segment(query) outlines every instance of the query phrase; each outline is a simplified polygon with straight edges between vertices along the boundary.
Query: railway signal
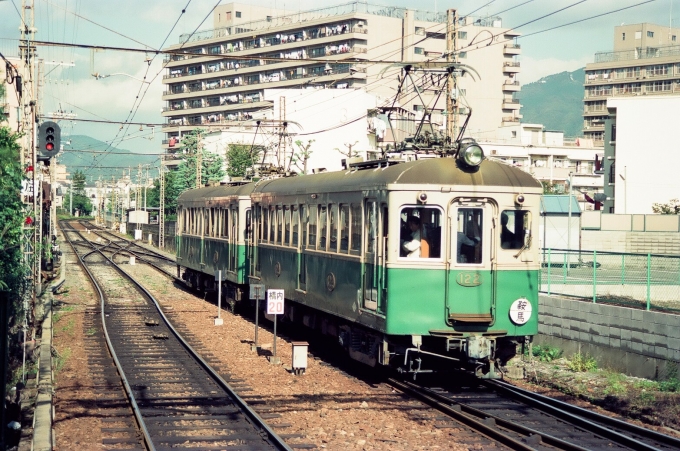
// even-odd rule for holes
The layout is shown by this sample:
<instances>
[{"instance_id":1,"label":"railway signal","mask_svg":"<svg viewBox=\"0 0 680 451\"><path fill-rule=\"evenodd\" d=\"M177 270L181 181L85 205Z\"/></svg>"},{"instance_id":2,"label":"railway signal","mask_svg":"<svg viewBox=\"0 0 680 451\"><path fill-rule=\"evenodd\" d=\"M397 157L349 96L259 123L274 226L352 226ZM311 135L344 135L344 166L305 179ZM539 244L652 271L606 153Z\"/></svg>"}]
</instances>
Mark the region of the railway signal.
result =
<instances>
[{"instance_id":1,"label":"railway signal","mask_svg":"<svg viewBox=\"0 0 680 451\"><path fill-rule=\"evenodd\" d=\"M38 151L41 157L48 159L54 157L60 150L61 131L59 125L56 123L51 121L47 121L40 124L38 131Z\"/></svg>"}]
</instances>

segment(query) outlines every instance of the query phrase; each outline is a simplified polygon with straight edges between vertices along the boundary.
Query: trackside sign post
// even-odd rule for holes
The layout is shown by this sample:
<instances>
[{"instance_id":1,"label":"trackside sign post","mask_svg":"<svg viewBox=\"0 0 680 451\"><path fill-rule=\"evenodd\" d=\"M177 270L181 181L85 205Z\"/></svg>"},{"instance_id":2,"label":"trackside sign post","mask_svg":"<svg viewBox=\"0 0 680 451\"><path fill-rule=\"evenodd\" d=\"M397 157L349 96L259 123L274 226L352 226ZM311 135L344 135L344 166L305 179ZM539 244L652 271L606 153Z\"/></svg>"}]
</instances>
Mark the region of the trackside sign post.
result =
<instances>
[{"instance_id":1,"label":"trackside sign post","mask_svg":"<svg viewBox=\"0 0 680 451\"><path fill-rule=\"evenodd\" d=\"M273 350L273 354L270 359L270 363L277 364L280 362L277 356L277 350L276 346L277 342L277 316L284 313L284 289L269 289L267 292L267 314L274 315L274 329Z\"/></svg>"},{"instance_id":2,"label":"trackside sign post","mask_svg":"<svg viewBox=\"0 0 680 451\"><path fill-rule=\"evenodd\" d=\"M217 316L214 322L215 326L219 326L223 325L223 320L221 317L221 299L222 295L221 291L222 279L223 270L219 270L215 272L215 277L218 283L218 303Z\"/></svg>"},{"instance_id":3,"label":"trackside sign post","mask_svg":"<svg viewBox=\"0 0 680 451\"><path fill-rule=\"evenodd\" d=\"M249 298L256 300L255 319L255 334L254 343L251 347L251 351L256 351L258 347L258 340L259 318L259 300L264 299L265 289L265 284L250 284L250 294Z\"/></svg>"}]
</instances>

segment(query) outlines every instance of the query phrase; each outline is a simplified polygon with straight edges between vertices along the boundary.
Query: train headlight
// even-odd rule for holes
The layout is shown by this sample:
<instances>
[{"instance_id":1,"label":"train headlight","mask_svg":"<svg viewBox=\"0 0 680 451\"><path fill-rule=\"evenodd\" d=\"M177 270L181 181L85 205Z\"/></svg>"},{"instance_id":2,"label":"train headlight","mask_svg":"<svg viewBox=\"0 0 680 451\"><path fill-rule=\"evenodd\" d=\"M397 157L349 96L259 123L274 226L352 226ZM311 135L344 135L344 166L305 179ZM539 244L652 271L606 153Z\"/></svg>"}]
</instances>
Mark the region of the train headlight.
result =
<instances>
[{"instance_id":1,"label":"train headlight","mask_svg":"<svg viewBox=\"0 0 680 451\"><path fill-rule=\"evenodd\" d=\"M514 324L518 325L522 325L527 323L531 319L532 313L532 308L531 304L529 300L525 298L519 298L511 304L509 314L511 320Z\"/></svg>"},{"instance_id":2,"label":"train headlight","mask_svg":"<svg viewBox=\"0 0 680 451\"><path fill-rule=\"evenodd\" d=\"M484 153L481 147L475 141L471 141L462 143L458 153L458 159L468 166L472 167L476 167L480 165L484 158Z\"/></svg>"}]
</instances>

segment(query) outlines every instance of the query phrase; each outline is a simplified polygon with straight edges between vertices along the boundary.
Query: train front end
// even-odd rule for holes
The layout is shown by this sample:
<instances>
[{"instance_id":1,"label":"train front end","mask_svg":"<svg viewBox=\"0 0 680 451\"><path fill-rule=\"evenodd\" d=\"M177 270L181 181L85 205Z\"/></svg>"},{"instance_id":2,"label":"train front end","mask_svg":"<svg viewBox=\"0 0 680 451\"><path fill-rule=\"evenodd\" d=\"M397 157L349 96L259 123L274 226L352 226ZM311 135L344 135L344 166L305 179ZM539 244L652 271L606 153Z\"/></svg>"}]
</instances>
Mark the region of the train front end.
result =
<instances>
[{"instance_id":1,"label":"train front end","mask_svg":"<svg viewBox=\"0 0 680 451\"><path fill-rule=\"evenodd\" d=\"M385 254L384 299L386 334L391 337L401 337L402 342L395 346L391 364L413 373L430 370L425 363L439 362L447 366L473 367L479 377L497 378L498 373L517 352L518 345L529 341L538 331L538 291L539 263L538 222L541 185L532 177L500 162L486 161L468 174L458 166L459 174L450 185L402 184L392 186L389 193L390 214L388 236L400 238L391 241ZM439 169L444 171L449 164L443 159ZM429 179L438 179L430 173Z\"/></svg>"}]
</instances>

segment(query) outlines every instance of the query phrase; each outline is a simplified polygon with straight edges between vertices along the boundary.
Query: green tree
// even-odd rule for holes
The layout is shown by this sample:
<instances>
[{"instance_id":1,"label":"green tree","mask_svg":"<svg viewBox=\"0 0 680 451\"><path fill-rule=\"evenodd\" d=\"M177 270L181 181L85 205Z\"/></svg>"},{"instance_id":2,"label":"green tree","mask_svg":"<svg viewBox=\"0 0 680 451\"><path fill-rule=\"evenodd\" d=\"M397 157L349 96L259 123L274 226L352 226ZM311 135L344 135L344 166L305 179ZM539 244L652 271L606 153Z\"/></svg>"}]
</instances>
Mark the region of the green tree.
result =
<instances>
[{"instance_id":1,"label":"green tree","mask_svg":"<svg viewBox=\"0 0 680 451\"><path fill-rule=\"evenodd\" d=\"M166 173L165 174L165 195L164 199L165 205L165 214L172 214L176 213L177 199L180 193L177 185L175 181L177 172L171 171ZM160 180L157 178L154 182L154 186L147 192L147 206L158 208L160 205Z\"/></svg>"},{"instance_id":2,"label":"green tree","mask_svg":"<svg viewBox=\"0 0 680 451\"><path fill-rule=\"evenodd\" d=\"M73 192L77 195L79 194L84 196L85 192L86 176L83 171L76 170L72 177L72 182Z\"/></svg>"},{"instance_id":3,"label":"green tree","mask_svg":"<svg viewBox=\"0 0 680 451\"><path fill-rule=\"evenodd\" d=\"M73 201L72 206L74 214L77 210L81 216L89 216L92 212L93 208L91 200L84 194L76 194L74 191L73 197ZM71 193L67 193L64 197L64 209L69 210L71 206L71 201L70 199Z\"/></svg>"},{"instance_id":4,"label":"green tree","mask_svg":"<svg viewBox=\"0 0 680 451\"><path fill-rule=\"evenodd\" d=\"M298 151L294 153L291 159L291 164L295 166L302 171L302 174L307 175L308 166L308 161L313 151L309 150L315 140L309 140L305 145L301 140L297 140L294 144L298 147Z\"/></svg>"},{"instance_id":5,"label":"green tree","mask_svg":"<svg viewBox=\"0 0 680 451\"><path fill-rule=\"evenodd\" d=\"M14 299L18 299L26 288L25 281L25 274L27 270L22 263L22 230L24 219L28 216L20 195L22 181L25 177L20 164L20 147L18 143L19 134L14 133L7 127L0 127L0 290L6 290L10 291Z\"/></svg>"},{"instance_id":6,"label":"green tree","mask_svg":"<svg viewBox=\"0 0 680 451\"><path fill-rule=\"evenodd\" d=\"M675 215L680 215L680 199L675 198L666 203L653 203L652 208L653 212L658 214Z\"/></svg>"},{"instance_id":7,"label":"green tree","mask_svg":"<svg viewBox=\"0 0 680 451\"><path fill-rule=\"evenodd\" d=\"M227 174L230 178L237 177L245 177L249 169L252 169L257 160L260 149L259 145L255 147L247 144L238 143L236 144L229 144L227 154L226 152Z\"/></svg>"},{"instance_id":8,"label":"green tree","mask_svg":"<svg viewBox=\"0 0 680 451\"><path fill-rule=\"evenodd\" d=\"M541 183L543 187L543 194L564 194L564 190L562 186L557 184L546 181L541 181Z\"/></svg>"}]
</instances>

